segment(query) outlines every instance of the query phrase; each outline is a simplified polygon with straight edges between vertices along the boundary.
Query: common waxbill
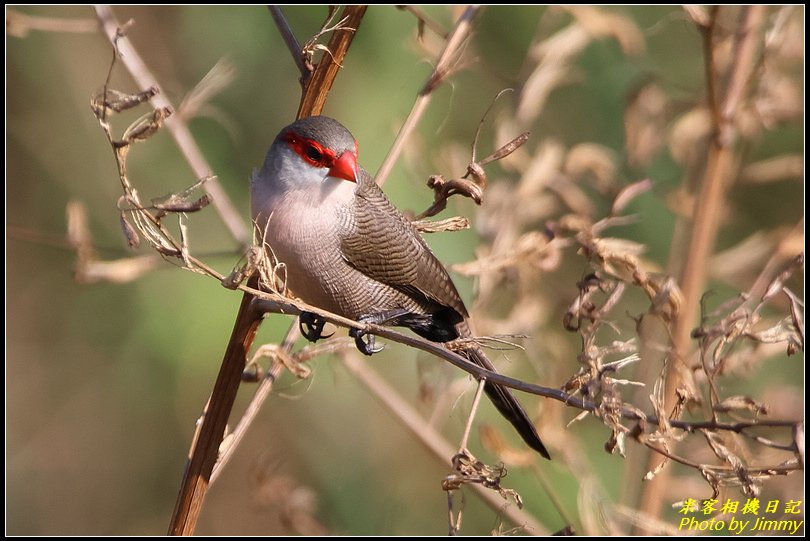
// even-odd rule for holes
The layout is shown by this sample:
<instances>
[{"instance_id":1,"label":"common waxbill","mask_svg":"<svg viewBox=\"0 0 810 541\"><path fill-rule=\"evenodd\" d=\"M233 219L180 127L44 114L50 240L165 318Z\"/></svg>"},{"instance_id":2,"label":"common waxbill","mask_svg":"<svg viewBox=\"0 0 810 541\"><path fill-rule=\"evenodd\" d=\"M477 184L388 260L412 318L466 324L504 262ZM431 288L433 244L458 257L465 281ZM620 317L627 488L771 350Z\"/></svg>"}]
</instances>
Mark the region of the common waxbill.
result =
<instances>
[{"instance_id":1,"label":"common waxbill","mask_svg":"<svg viewBox=\"0 0 810 541\"><path fill-rule=\"evenodd\" d=\"M468 313L448 273L413 226L389 201L370 175L357 164L358 145L352 134L336 120L322 115L301 119L282 129L270 148L260 171L254 171L251 186L252 215L259 235L278 260L286 265L286 284L288 289L307 303L357 321L406 327L434 343L473 337L467 321ZM527 444L547 459L548 454L525 410L507 388L486 382L485 392L502 415L510 421ZM324 323L310 314L302 314L302 331L311 341L320 338ZM478 345L471 345L461 353L471 361L489 370L495 369ZM364 338L355 331L354 336L359 349L368 355L375 352L373 337Z\"/></svg>"}]
</instances>

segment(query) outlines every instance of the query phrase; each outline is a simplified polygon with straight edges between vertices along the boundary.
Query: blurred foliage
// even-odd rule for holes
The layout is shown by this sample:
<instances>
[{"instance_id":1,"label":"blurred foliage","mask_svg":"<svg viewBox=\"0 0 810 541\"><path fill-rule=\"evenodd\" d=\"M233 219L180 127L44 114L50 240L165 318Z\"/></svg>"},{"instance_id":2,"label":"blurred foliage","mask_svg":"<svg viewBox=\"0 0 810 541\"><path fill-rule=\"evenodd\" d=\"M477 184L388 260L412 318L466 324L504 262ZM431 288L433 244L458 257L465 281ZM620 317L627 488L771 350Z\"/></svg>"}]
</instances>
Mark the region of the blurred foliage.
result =
<instances>
[{"instance_id":1,"label":"blurred foliage","mask_svg":"<svg viewBox=\"0 0 810 541\"><path fill-rule=\"evenodd\" d=\"M90 96L104 84L112 47L100 32L42 31L10 24L9 11L57 19L95 19L88 7L7 7L6 61L6 355L6 527L9 534L40 535L163 534L169 521L194 423L209 393L240 298L213 281L166 265L135 283L82 286L71 280L74 255L65 242L65 205L72 199L86 203L94 240L105 258L127 256L115 203L120 193L111 152L88 106ZM313 533L380 534L438 534L446 531L446 500L438 485L448 468L427 453L329 357L314 361L315 378L303 382L284 376L234 461L209 494L198 532L202 534L302 534L284 520L281 510L291 506L317 522L299 527ZM206 105L189 125L223 186L247 220L247 181L277 131L292 120L299 98L298 74L265 7L118 7L119 20L135 20L128 34L175 105L223 57L236 69L236 81ZM684 170L664 148L647 165L628 166L623 115L630 96L650 80L659 85L668 99L667 124L705 99L701 37L679 7L609 8L635 22L644 38L644 50L629 55L612 39L591 40L533 125L531 149L549 137L568 146L595 142L616 153L622 183L651 177L655 189L632 203L642 221L615 234L647 245L649 261L665 269L676 219L667 197L681 185ZM499 90L524 85L529 45L570 22L571 15L557 7L487 7L480 17L461 72L437 92L413 142L385 189L398 208L423 210L433 198L423 181L432 173L460 175L477 123ZM360 142L361 162L376 171L430 69L438 40L428 31L420 43L413 15L393 7L370 7L324 111L346 123ZM756 231L793 226L803 217L803 176L789 175L770 184L738 183L730 193L717 250L732 247ZM558 271L537 277L539 290L558 293L541 318L549 329L542 348L549 360L534 360L535 374L513 361L512 372L557 387L576 369L577 340L562 333L560 291L571 297L585 265L573 255ZM131 153L130 175L147 199L182 189L195 181L167 133L161 133ZM458 373L427 357L393 347L368 362L416 401L427 376L437 388ZM586 422L571 427L583 444L576 451L614 499L623 495L622 458L603 452L604 427ZM191 250L226 274L240 256L213 211L191 217ZM746 161L804 152L802 118L780 121L746 150ZM751 372L752 386L764 374L786 388L786 415L802 416L801 361L781 358ZM529 511L553 532L562 523L534 477L515 468L507 480L520 491ZM438 256L448 264L472 260L478 240L474 231L429 236ZM580 480L561 461L541 465L565 507L576 510ZM509 527L468 492L463 533L483 533ZM301 41L318 30L327 10L321 7L287 7L285 13ZM290 319L273 315L264 325L259 340L278 340ZM750 273L735 283L712 282L722 300L750 286ZM455 17L451 8L432 6L422 8L449 30ZM113 88L137 90L120 63L113 72ZM453 408L448 438L461 433L466 405ZM475 216L476 208L467 201L453 201L447 214ZM514 183L508 165L493 166L493 183ZM459 277L461 293L472 304L474 282ZM495 106L495 117L512 109L514 98L505 98ZM494 148L493 135L485 127L479 149ZM602 216L611 201L592 194ZM489 409L478 422L501 423ZM799 277L790 286L803 296Z\"/></svg>"}]
</instances>

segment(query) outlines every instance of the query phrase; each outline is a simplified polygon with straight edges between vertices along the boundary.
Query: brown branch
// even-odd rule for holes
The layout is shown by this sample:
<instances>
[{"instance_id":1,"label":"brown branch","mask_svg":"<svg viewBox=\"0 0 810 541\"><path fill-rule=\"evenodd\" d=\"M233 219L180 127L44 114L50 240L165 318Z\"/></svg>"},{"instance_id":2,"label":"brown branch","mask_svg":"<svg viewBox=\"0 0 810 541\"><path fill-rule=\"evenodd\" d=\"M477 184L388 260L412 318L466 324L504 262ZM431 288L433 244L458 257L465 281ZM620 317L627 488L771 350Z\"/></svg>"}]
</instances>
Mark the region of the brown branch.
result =
<instances>
[{"instance_id":1,"label":"brown branch","mask_svg":"<svg viewBox=\"0 0 810 541\"><path fill-rule=\"evenodd\" d=\"M210 484L214 483L247 433L248 429L260 411L261 407L272 391L274 382L283 374L284 364L278 361L273 363L267 374L262 379L245 411L230 436L228 444L220 453L211 475ZM285 337L280 347L282 351L289 351L300 334L298 325L294 324L289 327Z\"/></svg>"},{"instance_id":2,"label":"brown branch","mask_svg":"<svg viewBox=\"0 0 810 541\"><path fill-rule=\"evenodd\" d=\"M120 34L121 25L115 17L110 6L100 5L95 7L98 18L108 39L118 48L119 57L142 90L153 88L160 89L160 85L128 38ZM249 243L249 235L241 216L216 178L211 178L206 184L206 190L213 199L213 204L223 222L242 250L246 248ZM197 179L210 178L212 169L205 159L185 122L176 115L166 120L166 125ZM159 91L152 97L151 102L155 109L174 109L165 94Z\"/></svg>"},{"instance_id":3,"label":"brown branch","mask_svg":"<svg viewBox=\"0 0 810 541\"><path fill-rule=\"evenodd\" d=\"M232 433L227 447L223 449L216 463L211 476L211 482L214 482L240 443L259 411L262 405L271 392L274 381L280 376L284 369L284 365L279 362L275 362L259 386L235 429ZM302 75L302 84L310 73L305 66L301 56L301 47L280 9L276 6L268 6L279 30L283 37ZM289 352L299 334L298 325L294 322L289 328L280 348L282 352ZM339 48L342 52L339 57L325 54L321 63L326 64L325 58L329 58L334 62L340 63L338 58L342 59L346 54L350 40L346 45ZM320 87L319 92L328 93L331 83L325 86ZM310 110L305 110L303 116L309 116L316 113ZM305 82L312 88L314 78ZM337 70L330 77L336 76ZM346 34L353 36L353 32Z\"/></svg>"},{"instance_id":4,"label":"brown branch","mask_svg":"<svg viewBox=\"0 0 810 541\"><path fill-rule=\"evenodd\" d=\"M193 534L217 457L224 433L239 387L247 353L253 341L263 314L256 310L252 295L244 294L226 352L206 410L203 414L202 424L198 436L195 440L182 482L169 530L170 535L189 535Z\"/></svg>"},{"instance_id":5,"label":"brown branch","mask_svg":"<svg viewBox=\"0 0 810 541\"><path fill-rule=\"evenodd\" d=\"M318 65L306 81L296 119L320 114L325 104L326 98L339 70L343 64L343 59L353 39L365 13L367 6L347 6L339 17L346 20L343 26L351 31L334 32L327 46L328 52L323 54Z\"/></svg>"},{"instance_id":6,"label":"brown branch","mask_svg":"<svg viewBox=\"0 0 810 541\"><path fill-rule=\"evenodd\" d=\"M194 531L219 453L226 425L235 401L248 353L264 313L257 308L255 296L250 292L245 292L237 317L207 409L203 416L199 437L192 443L189 462L181 486L168 533L175 535L191 535ZM329 44L329 54L324 54L317 68L305 83L298 118L318 114L322 108L335 77L354 35L353 32L335 32ZM366 6L348 6L342 16L346 18L346 23L356 30L365 12ZM253 416L249 414L244 423L240 423L240 433L247 429ZM268 384L262 391L269 394L270 389ZM292 344L292 340L288 340L288 349ZM287 337L293 336L290 330Z\"/></svg>"}]
</instances>

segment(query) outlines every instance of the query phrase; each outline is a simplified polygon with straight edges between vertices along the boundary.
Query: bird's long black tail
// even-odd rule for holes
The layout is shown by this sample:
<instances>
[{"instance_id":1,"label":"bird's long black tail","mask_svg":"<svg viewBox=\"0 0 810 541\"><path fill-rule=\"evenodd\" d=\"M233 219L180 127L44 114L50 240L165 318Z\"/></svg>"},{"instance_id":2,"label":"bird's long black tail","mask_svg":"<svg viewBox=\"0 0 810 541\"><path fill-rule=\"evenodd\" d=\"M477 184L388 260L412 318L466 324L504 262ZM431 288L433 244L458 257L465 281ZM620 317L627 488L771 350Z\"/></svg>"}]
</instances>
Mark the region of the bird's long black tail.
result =
<instances>
[{"instance_id":1,"label":"bird's long black tail","mask_svg":"<svg viewBox=\"0 0 810 541\"><path fill-rule=\"evenodd\" d=\"M526 444L550 461L550 455L541 440L534 425L525 410L508 388L487 382L484 388L485 392L502 416L508 420L515 428ZM463 353L468 359L478 365L491 371L495 371L493 364L479 348L471 348Z\"/></svg>"},{"instance_id":2,"label":"bird's long black tail","mask_svg":"<svg viewBox=\"0 0 810 541\"><path fill-rule=\"evenodd\" d=\"M484 388L485 392L502 416L512 424L527 445L545 458L550 460L550 454L542 442L533 423L525 410L509 388L487 381ZM433 341L444 342L458 338L473 340L474 335L467 320L453 310L447 309L447 313L437 312L432 314L427 318L414 319L413 314L406 324L401 318L398 324L407 326L421 336ZM459 352L479 366L495 373L495 367L478 345L472 345ZM443 318L437 318L437 314L444 314Z\"/></svg>"}]
</instances>

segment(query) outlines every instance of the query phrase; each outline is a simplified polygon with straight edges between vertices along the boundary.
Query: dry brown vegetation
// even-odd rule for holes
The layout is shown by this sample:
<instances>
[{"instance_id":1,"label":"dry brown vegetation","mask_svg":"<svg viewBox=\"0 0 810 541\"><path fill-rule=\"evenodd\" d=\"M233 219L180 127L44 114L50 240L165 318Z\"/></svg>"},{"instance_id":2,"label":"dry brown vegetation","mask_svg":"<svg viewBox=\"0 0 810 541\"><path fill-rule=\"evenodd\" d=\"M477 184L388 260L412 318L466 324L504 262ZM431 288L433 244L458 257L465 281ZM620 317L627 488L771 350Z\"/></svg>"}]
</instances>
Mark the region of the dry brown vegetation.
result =
<instances>
[{"instance_id":1,"label":"dry brown vegetation","mask_svg":"<svg viewBox=\"0 0 810 541\"><path fill-rule=\"evenodd\" d=\"M520 137L543 121L551 94L577 82L580 58L593 43L610 43L628 57L643 57L648 33L622 9L587 7L547 8L520 67L519 86L498 100L486 118L481 110L463 109L489 136L434 142L417 130L436 90L476 66L475 28L489 9L457 8L449 28L411 7L418 46L434 66L426 80L413 81L415 101L377 177L383 183L398 159L410 164L430 145L441 144L441 159L428 183L435 200L426 211L414 214L422 230L452 237L467 220L425 221L450 207L462 194L480 205L469 217L480 239L473 259L450 266L456 273L474 279L476 294L472 312L482 343L512 360L506 370L517 378L485 374L448 349L395 331L349 321L285 297L278 264L253 250L231 276L217 270L192 248L195 212L217 212L239 246L248 239L238 213L209 171L186 124L216 93L209 78L194 92L198 102L173 111L146 64L135 64L136 49L108 10L98 13L119 53L110 70L130 70L143 92L102 87L90 103L113 151L123 192L118 204L122 230L130 246L149 245L139 256L112 261L99 258L78 203L69 208L69 234L78 257L76 280L87 282L135 280L169 262L266 301L261 307L239 310L250 321L235 332L223 365L237 375L264 311L292 314L312 310L338 326L362 327L385 339L434 354L472 373L545 398L534 403L540 433L549 445L554 463L548 466L486 422L471 437L477 458L431 420L443 417L469 383L465 374L422 378L419 405L377 375L372 362L363 362L341 334L313 346L298 343L294 322L283 341L260 346L244 370L243 380L258 382L247 408L240 408L220 441L240 383L231 376L228 390L215 391L203 419L220 423L203 429L192 447L192 474L205 480L182 490L171 531L192 533L207 488L238 448L284 370L304 379L312 377L311 360L330 353L450 469L441 484L448 493L448 531L465 533L465 503L459 493L471 486L505 522L494 529L508 533L574 532L583 534L678 533L678 507L688 500L800 500L803 493L804 436L802 388L791 383L804 352L803 298L804 222L785 212L782 222L721 243L718 239L735 211L732 193L740 186L802 179L803 155L774 144L763 150L762 140L802 121L803 12L800 7L690 7L672 16L693 28L703 50L704 86L686 97L655 78L634 86L622 107L624 143L620 149L585 140L569 143L550 135ZM352 77L350 39L365 31L364 10L350 9L329 19L319 33L297 45L282 13L273 13L301 72L303 92L299 116L320 112L334 77ZM167 197L142 196L126 161L166 123L201 182ZM257 466L255 491L257 504L273 509L287 533L324 534L334 529L319 517L317 492L291 476ZM675 217L656 250L668 257L655 262L642 235L627 235L635 226L656 222L655 210ZM666 155L682 174L675 188L662 192L653 166ZM148 111L125 129L115 129L115 113L136 108ZM545 491L557 513L522 510ZM30 20L7 12L7 32L20 36ZM614 454L609 463L618 473L606 478L591 455ZM383 499L388 486L380 483L372 491ZM734 513L710 515L727 521ZM211 77L222 82L221 67Z\"/></svg>"}]
</instances>

